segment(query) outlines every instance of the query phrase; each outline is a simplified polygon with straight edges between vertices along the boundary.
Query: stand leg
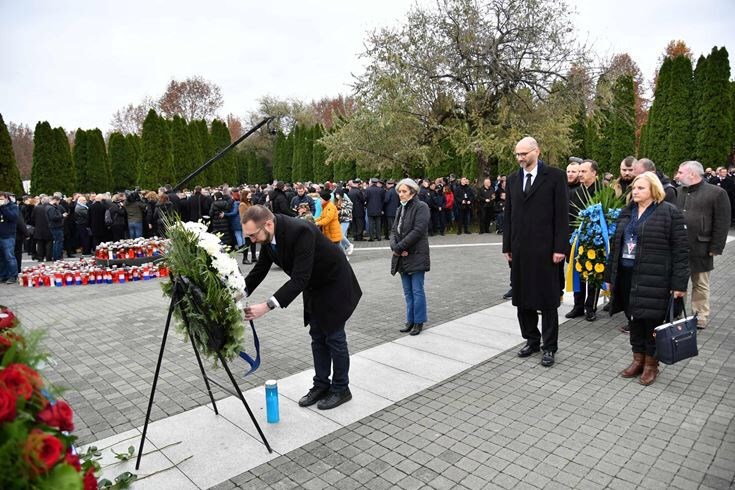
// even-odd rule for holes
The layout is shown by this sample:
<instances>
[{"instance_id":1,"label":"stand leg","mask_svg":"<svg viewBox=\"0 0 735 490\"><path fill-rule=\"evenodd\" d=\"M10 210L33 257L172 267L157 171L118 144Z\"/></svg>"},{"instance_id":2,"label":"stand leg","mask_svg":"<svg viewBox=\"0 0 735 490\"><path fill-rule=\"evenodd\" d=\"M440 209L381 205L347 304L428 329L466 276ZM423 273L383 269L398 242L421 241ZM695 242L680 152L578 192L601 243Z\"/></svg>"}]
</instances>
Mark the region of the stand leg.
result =
<instances>
[{"instance_id":1,"label":"stand leg","mask_svg":"<svg viewBox=\"0 0 735 490\"><path fill-rule=\"evenodd\" d=\"M246 409L261 438L269 453L273 452L267 440L251 410L244 397L237 383L230 370L228 365L222 355L218 353L218 358L219 358L230 379Z\"/></svg>"},{"instance_id":2,"label":"stand leg","mask_svg":"<svg viewBox=\"0 0 735 490\"><path fill-rule=\"evenodd\" d=\"M172 295L165 326L162 338L160 351L156 367L147 409L144 426L137 457L135 469L138 470L140 465L142 455L152 408L161 366L163 354L165 349L167 337L171 321L172 316L176 302L176 295Z\"/></svg>"},{"instance_id":3,"label":"stand leg","mask_svg":"<svg viewBox=\"0 0 735 490\"><path fill-rule=\"evenodd\" d=\"M206 375L200 355L191 335L189 335L190 340L195 353L198 364L205 384L211 401L214 409L214 413L218 415L218 409L215 402L211 389L208 378Z\"/></svg>"}]
</instances>

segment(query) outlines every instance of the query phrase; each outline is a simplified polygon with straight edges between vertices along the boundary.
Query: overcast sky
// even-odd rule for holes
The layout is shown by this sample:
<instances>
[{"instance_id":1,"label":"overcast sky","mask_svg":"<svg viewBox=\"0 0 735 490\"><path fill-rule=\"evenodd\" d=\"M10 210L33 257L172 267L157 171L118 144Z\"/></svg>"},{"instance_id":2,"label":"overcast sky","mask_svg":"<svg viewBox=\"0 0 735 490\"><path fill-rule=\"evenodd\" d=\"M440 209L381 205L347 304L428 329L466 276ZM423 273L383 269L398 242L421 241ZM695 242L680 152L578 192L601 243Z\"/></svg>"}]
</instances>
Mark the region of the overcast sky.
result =
<instances>
[{"instance_id":1,"label":"overcast sky","mask_svg":"<svg viewBox=\"0 0 735 490\"><path fill-rule=\"evenodd\" d=\"M171 77L180 80L197 74L221 87L225 103L220 115L231 113L241 116L256 108L260 96L292 97L307 101L349 93L352 74L360 72L364 33L377 27L399 24L413 2L405 0L335 1L301 1L285 0L279 2L175 0L78 1L0 0L0 111L6 121L29 124L32 129L38 120L47 120L54 126L108 129L113 112L131 103L138 104L145 96L160 97ZM581 39L592 45L601 58L627 51L650 80L665 46L672 39L684 39L696 56L709 52L714 45L727 47L735 67L735 0L569 0L578 12L574 23Z\"/></svg>"}]
</instances>

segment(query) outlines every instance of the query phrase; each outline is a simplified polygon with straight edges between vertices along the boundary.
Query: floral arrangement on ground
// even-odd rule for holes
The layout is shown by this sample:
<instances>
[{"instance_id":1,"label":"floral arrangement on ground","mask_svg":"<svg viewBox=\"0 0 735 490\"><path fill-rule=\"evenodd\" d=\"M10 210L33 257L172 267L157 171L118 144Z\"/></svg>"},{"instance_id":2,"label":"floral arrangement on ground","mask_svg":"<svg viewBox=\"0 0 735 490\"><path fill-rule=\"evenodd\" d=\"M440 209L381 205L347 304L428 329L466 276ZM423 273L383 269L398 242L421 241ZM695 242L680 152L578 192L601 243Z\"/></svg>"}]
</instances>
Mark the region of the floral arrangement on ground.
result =
<instances>
[{"instance_id":1,"label":"floral arrangement on ground","mask_svg":"<svg viewBox=\"0 0 735 490\"><path fill-rule=\"evenodd\" d=\"M614 189L609 187L603 187L591 196L585 191L586 202L579 210L574 232L570 235L570 244L572 248L569 256L574 258L570 263L571 273L567 274L567 278L580 277L585 281L599 288L603 286L603 281L609 247L609 241L615 234L617 221L620 215L624 202L622 198L616 197Z\"/></svg>"},{"instance_id":2,"label":"floral arrangement on ground","mask_svg":"<svg viewBox=\"0 0 735 490\"><path fill-rule=\"evenodd\" d=\"M235 258L230 255L227 247L222 245L218 236L207 231L207 225L200 222L184 222L176 220L166 224L170 246L166 258L170 273L170 280L162 285L165 294L170 297L176 294L174 314L177 320L177 331L191 338L198 350L208 357L215 357L220 354L227 360L231 360L239 354L243 343L245 326L242 314L242 300L245 296L245 282Z\"/></svg>"},{"instance_id":3,"label":"floral arrangement on ground","mask_svg":"<svg viewBox=\"0 0 735 490\"><path fill-rule=\"evenodd\" d=\"M40 346L42 335L40 331L25 332L11 309L0 306L0 424L0 489L68 489L127 488L137 476L127 472L119 476L114 484L108 480L97 481L96 473L100 472L99 453L94 449L78 455L73 445L77 438L70 433L74 428L72 408L64 401L58 398L59 390L44 381L39 371L47 361L49 355L42 353Z\"/></svg>"}]
</instances>

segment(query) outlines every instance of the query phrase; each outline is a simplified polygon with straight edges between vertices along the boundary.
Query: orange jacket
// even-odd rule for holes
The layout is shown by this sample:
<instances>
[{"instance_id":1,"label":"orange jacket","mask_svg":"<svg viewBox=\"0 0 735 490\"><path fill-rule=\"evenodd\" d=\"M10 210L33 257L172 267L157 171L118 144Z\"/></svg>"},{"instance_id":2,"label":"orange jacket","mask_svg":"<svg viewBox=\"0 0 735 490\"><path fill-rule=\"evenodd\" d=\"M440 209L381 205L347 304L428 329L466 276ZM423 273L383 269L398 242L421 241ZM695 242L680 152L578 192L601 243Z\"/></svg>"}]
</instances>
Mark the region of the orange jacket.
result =
<instances>
[{"instance_id":1,"label":"orange jacket","mask_svg":"<svg viewBox=\"0 0 735 490\"><path fill-rule=\"evenodd\" d=\"M315 224L320 227L322 231L329 240L336 243L341 241L342 237L341 228L338 217L338 211L334 203L330 201L323 207L320 215Z\"/></svg>"}]
</instances>

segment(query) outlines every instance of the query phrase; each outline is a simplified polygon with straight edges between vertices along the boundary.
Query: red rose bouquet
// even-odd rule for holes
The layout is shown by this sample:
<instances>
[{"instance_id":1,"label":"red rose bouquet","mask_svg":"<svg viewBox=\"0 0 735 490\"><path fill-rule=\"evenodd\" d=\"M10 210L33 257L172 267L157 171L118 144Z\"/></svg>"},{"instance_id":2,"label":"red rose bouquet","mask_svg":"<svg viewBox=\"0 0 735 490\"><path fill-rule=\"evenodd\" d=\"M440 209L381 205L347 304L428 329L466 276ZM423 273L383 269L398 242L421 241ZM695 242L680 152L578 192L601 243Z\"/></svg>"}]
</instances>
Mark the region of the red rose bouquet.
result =
<instances>
[{"instance_id":1,"label":"red rose bouquet","mask_svg":"<svg viewBox=\"0 0 735 490\"><path fill-rule=\"evenodd\" d=\"M54 388L46 385L36 368L46 359L39 346L40 336L38 332L24 332L12 311L0 305L0 489L78 489L91 490L99 488L95 473L101 469L94 452L89 452L81 457L77 455L73 444L77 437L70 434L74 428L72 408L64 401L56 398ZM136 476L132 475L106 488L123 488L134 480Z\"/></svg>"}]
</instances>

